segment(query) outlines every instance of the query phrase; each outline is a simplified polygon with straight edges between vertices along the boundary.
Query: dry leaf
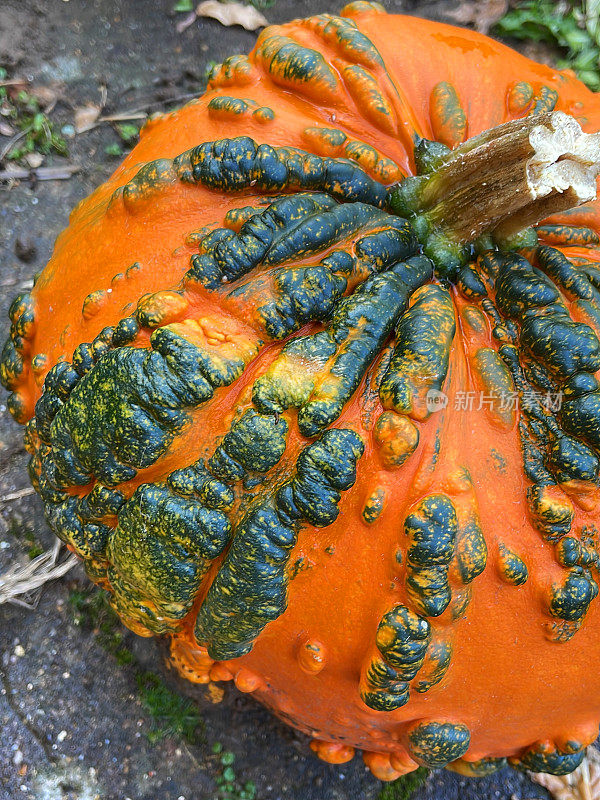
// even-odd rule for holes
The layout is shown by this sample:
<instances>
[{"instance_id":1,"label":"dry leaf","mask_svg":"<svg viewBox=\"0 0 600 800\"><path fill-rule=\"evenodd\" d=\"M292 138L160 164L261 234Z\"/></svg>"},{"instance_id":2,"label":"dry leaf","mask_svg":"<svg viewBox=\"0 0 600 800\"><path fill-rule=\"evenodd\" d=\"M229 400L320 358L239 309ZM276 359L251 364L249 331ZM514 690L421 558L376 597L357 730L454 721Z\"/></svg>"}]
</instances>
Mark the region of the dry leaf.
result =
<instances>
[{"instance_id":1,"label":"dry leaf","mask_svg":"<svg viewBox=\"0 0 600 800\"><path fill-rule=\"evenodd\" d=\"M446 16L450 17L454 22L465 25L472 23L478 32L487 33L500 18L504 16L508 9L508 0L463 0L454 11L446 12Z\"/></svg>"},{"instance_id":2,"label":"dry leaf","mask_svg":"<svg viewBox=\"0 0 600 800\"><path fill-rule=\"evenodd\" d=\"M224 690L222 687L211 681L206 688L205 696L207 700L214 704L218 704L223 700L224 694Z\"/></svg>"},{"instance_id":3,"label":"dry leaf","mask_svg":"<svg viewBox=\"0 0 600 800\"><path fill-rule=\"evenodd\" d=\"M542 786L557 800L600 800L600 753L590 746L581 765L573 773L563 776L554 776L541 773L537 774L530 774L531 779Z\"/></svg>"},{"instance_id":4,"label":"dry leaf","mask_svg":"<svg viewBox=\"0 0 600 800\"><path fill-rule=\"evenodd\" d=\"M12 137L15 132L13 128L7 123L0 120L0 135L7 137Z\"/></svg>"},{"instance_id":5,"label":"dry leaf","mask_svg":"<svg viewBox=\"0 0 600 800\"><path fill-rule=\"evenodd\" d=\"M36 98L46 114L53 110L59 97L63 93L64 86L59 83L55 82L50 85L38 86L32 86L28 88L28 94Z\"/></svg>"},{"instance_id":6,"label":"dry leaf","mask_svg":"<svg viewBox=\"0 0 600 800\"><path fill-rule=\"evenodd\" d=\"M30 168L35 169L41 166L44 160L43 155L38 152L33 152L25 154L24 158Z\"/></svg>"},{"instance_id":7,"label":"dry leaf","mask_svg":"<svg viewBox=\"0 0 600 800\"><path fill-rule=\"evenodd\" d=\"M223 3L218 0L206 0L197 6L195 14L199 17L206 17L218 20L223 26L231 26L238 25L250 31L256 30L269 24L265 17L255 8L252 6L234 2Z\"/></svg>"},{"instance_id":8,"label":"dry leaf","mask_svg":"<svg viewBox=\"0 0 600 800\"><path fill-rule=\"evenodd\" d=\"M75 129L76 133L82 133L91 129L99 117L101 110L100 106L90 103L88 105L75 109L74 120Z\"/></svg>"}]
</instances>

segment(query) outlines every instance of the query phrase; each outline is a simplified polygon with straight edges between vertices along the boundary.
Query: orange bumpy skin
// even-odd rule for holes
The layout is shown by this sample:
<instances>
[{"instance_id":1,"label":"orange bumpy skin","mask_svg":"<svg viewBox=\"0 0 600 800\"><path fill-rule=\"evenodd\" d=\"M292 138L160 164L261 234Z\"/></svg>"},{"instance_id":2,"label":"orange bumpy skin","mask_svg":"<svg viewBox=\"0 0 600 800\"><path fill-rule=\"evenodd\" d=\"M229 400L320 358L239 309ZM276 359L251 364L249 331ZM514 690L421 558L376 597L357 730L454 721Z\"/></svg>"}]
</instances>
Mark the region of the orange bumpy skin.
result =
<instances>
[{"instance_id":1,"label":"orange bumpy skin","mask_svg":"<svg viewBox=\"0 0 600 800\"><path fill-rule=\"evenodd\" d=\"M420 136L451 147L506 121L557 109L573 115L588 132L600 129L600 101L570 74L536 64L476 33L408 17L386 16L376 3L356 2L337 16L324 15L264 30L250 56L232 57L214 71L205 95L182 109L148 121L139 143L110 180L79 205L32 292L16 300L1 369L13 415L26 426L32 478L44 500L49 524L84 560L89 576L107 589L123 621L140 635L170 634L173 662L191 681L233 680L285 720L313 736L313 750L332 763L345 763L359 747L375 774L386 781L424 764L477 776L510 761L536 771L570 772L596 735L600 718L598 565L600 396L595 374L600 366L600 228L597 202L545 221L538 231L541 245L522 254L487 250L446 280L422 253L409 222L389 212L387 187L415 171L414 145ZM443 392L448 402L433 410L426 401L428 390Z\"/></svg>"}]
</instances>

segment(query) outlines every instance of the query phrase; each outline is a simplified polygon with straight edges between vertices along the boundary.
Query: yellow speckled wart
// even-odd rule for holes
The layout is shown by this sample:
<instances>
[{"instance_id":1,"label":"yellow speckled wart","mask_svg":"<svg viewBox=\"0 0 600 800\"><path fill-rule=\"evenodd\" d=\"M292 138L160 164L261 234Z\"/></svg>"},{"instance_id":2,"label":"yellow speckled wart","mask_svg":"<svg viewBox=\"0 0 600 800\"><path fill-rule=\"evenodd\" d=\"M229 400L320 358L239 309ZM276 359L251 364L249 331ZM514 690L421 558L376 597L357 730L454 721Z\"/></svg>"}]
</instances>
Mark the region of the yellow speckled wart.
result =
<instances>
[{"instance_id":1,"label":"yellow speckled wart","mask_svg":"<svg viewBox=\"0 0 600 800\"><path fill-rule=\"evenodd\" d=\"M83 560L89 576L106 589L125 624L142 635L169 635L173 664L196 683L231 679L313 738L313 749L326 761L346 762L358 747L376 776L388 780L423 765L479 776L505 763L560 774L576 768L600 721L599 480L600 434L600 220L595 195L599 156L600 100L569 74L536 64L478 34L408 17L387 16L377 3L355 2L337 16L323 15L264 30L250 56L231 57L213 71L206 94L182 109L147 122L138 145L110 180L79 205L32 292L15 299L0 371L14 418L25 424L32 476L52 528Z\"/></svg>"}]
</instances>

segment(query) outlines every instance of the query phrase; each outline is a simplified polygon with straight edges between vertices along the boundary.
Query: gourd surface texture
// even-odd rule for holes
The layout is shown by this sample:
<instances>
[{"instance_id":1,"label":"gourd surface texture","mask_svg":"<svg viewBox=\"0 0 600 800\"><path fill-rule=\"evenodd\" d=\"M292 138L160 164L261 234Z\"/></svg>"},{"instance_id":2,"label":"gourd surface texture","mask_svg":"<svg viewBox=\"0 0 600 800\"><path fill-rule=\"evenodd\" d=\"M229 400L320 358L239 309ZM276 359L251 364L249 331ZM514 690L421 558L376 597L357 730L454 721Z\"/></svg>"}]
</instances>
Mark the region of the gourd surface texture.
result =
<instances>
[{"instance_id":1,"label":"gourd surface texture","mask_svg":"<svg viewBox=\"0 0 600 800\"><path fill-rule=\"evenodd\" d=\"M538 65L480 34L410 17L386 15L376 3L355 2L340 12L266 28L249 56L233 56L213 70L206 94L181 109L149 120L138 144L113 176L75 209L33 291L14 300L1 369L12 415L25 425L31 476L53 531L80 556L91 579L107 590L124 623L141 635L169 635L173 664L193 682L231 680L313 738L313 749L327 761L342 763L359 748L376 776L389 780L422 765L480 775L510 762L530 770L567 773L579 764L600 723L599 477L600 437L600 220L596 201L548 215L519 249L481 231L479 188L460 200L475 233L464 241L425 245L422 217L397 213L392 188L417 172L427 175L464 141L505 123L566 112L588 132L600 130L600 100L569 73Z\"/></svg>"}]
</instances>

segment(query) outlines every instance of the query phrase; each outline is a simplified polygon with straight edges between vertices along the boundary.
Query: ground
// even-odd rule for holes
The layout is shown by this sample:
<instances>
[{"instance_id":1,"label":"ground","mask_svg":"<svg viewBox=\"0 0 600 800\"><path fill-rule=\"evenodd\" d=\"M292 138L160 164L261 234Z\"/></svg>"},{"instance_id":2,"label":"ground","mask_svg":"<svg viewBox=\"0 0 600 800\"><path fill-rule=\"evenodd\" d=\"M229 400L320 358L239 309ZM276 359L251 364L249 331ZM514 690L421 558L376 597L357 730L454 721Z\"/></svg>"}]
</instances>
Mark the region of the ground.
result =
<instances>
[{"instance_id":1,"label":"ground","mask_svg":"<svg viewBox=\"0 0 600 800\"><path fill-rule=\"evenodd\" d=\"M11 605L0 606L0 800L35 798L39 800L215 800L222 797L215 782L224 771L221 755L212 753L216 743L235 754L236 787L231 797L244 798L241 786L248 781L255 783L257 800L374 800L383 787L365 768L360 758L340 767L325 765L310 753L307 738L278 722L265 709L227 685L223 701L215 706L202 691L180 681L164 667L161 645L126 634L122 645L135 653L133 663L122 665L103 637L72 608L87 581L76 568L68 577L47 587L35 611ZM181 34L175 28L182 15L171 12L176 0L0 0L0 62L12 77L22 77L59 95L52 117L59 127L72 125L75 110L89 103L99 104L106 86L106 115L128 109L161 109L166 101L202 91L206 64L251 48L256 36L239 28L226 29L211 21L196 22ZM0 186L0 340L7 334L6 313L11 299L49 259L55 237L67 223L69 210L112 172L118 162L110 153L124 146L118 133L107 124L67 140L70 161L81 169L70 180ZM41 504L35 496L1 500L28 485L21 429L8 418L4 405L0 417L0 573L10 563L25 562L32 546L50 547L53 539L44 521ZM138 683L148 670L158 671L170 687L196 699L205 723L193 742L171 735L158 741ZM414 800L502 800L549 797L521 774L507 769L486 780L469 781L447 772L434 773L414 796ZM265 12L272 23L331 9L331 0L279 0ZM450 2L403 2L388 0L387 8L446 20L458 4Z\"/></svg>"}]
</instances>

